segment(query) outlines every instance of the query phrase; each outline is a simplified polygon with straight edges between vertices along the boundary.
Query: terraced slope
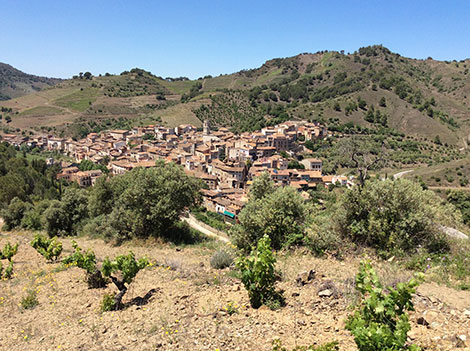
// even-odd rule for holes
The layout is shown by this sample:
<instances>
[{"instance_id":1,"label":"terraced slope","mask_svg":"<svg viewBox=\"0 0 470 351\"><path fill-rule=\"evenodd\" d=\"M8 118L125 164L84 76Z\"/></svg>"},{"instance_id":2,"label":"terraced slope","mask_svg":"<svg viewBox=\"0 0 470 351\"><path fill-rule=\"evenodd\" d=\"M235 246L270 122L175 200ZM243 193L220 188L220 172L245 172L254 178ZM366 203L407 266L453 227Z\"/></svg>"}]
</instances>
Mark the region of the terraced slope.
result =
<instances>
[{"instance_id":1,"label":"terraced slope","mask_svg":"<svg viewBox=\"0 0 470 351\"><path fill-rule=\"evenodd\" d=\"M47 129L58 134L80 136L88 132L113 127L124 127L137 124L163 122L169 125L191 123L200 126L203 119L210 119L213 126L228 126L237 131L247 131L291 119L307 119L321 121L334 129L344 130L345 126L365 130L387 127L414 138L432 140L438 136L440 142L466 149L470 133L470 60L446 62L431 59L419 60L403 57L381 46L369 46L350 54L335 52L320 52L270 60L258 68L216 77L206 76L196 80L161 78L138 68L114 76L110 75L66 80L53 87L1 103L2 107L10 109L11 123L2 122L3 129Z\"/></svg>"}]
</instances>

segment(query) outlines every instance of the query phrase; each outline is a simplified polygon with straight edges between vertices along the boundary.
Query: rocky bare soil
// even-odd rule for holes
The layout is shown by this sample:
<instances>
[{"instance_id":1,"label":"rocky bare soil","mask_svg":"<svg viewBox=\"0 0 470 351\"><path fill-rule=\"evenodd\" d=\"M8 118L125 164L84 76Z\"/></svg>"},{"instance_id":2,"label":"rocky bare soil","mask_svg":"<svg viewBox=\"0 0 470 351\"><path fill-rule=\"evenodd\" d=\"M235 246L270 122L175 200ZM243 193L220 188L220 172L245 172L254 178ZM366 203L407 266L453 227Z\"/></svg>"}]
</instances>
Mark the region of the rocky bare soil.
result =
<instances>
[{"instance_id":1,"label":"rocky bare soil","mask_svg":"<svg viewBox=\"0 0 470 351\"><path fill-rule=\"evenodd\" d=\"M357 350L353 338L344 328L344 320L350 314L355 298L353 282L360 258L350 257L343 261L315 258L303 251L279 255L278 266L282 279L278 286L285 291L287 306L274 312L264 307L257 310L250 308L246 291L230 269L218 270L210 268L210 258L216 247L227 244L211 242L205 245L177 248L157 243L142 243L114 248L100 240L78 239L80 247L93 249L99 258L127 252L130 248L138 257L145 255L153 262L152 266L139 273L124 298L127 307L123 311L100 313L100 303L105 292L116 292L112 284L104 289L88 289L84 279L84 272L76 267L62 268L59 263L49 264L29 246L31 233L11 233L0 236L0 246L8 240L21 242L19 252L14 258L16 275L12 280L0 281L0 350L250 350L271 350L272 339L280 338L285 346L316 344L337 340L341 350ZM431 283L425 283L419 288L414 300L416 310L411 317L412 330L409 334L410 339L427 350L470 350L470 291L458 291ZM377 262L373 264L385 279L391 282L406 279L412 274L389 262ZM34 309L24 310L19 304L28 289L36 289L39 303ZM64 256L71 252L71 240L64 239ZM316 274L307 274L313 269Z\"/></svg>"}]
</instances>

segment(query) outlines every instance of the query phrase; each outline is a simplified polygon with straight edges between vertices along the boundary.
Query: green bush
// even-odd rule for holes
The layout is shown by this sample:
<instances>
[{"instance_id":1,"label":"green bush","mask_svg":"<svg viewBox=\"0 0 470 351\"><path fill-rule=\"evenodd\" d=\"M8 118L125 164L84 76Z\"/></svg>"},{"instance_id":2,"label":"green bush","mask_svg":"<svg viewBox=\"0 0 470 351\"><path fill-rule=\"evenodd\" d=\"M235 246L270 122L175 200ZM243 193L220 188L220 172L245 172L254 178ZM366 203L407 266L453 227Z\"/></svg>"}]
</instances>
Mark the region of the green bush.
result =
<instances>
[{"instance_id":1,"label":"green bush","mask_svg":"<svg viewBox=\"0 0 470 351\"><path fill-rule=\"evenodd\" d=\"M75 251L71 255L67 257L63 260L63 264L72 264L86 271L86 278L89 288L101 288L106 286L107 284L106 280L103 277L101 271L99 271L96 265L96 257L93 251L89 249L84 253L75 241L73 240L72 245Z\"/></svg>"},{"instance_id":2,"label":"green bush","mask_svg":"<svg viewBox=\"0 0 470 351\"><path fill-rule=\"evenodd\" d=\"M13 264L12 257L17 253L18 249L18 243L14 245L11 245L10 242L7 242L2 250L0 250L0 259L5 259L9 261L7 268L4 271L3 265L0 260L0 262L0 279L10 279L13 273Z\"/></svg>"},{"instance_id":3,"label":"green bush","mask_svg":"<svg viewBox=\"0 0 470 351\"><path fill-rule=\"evenodd\" d=\"M43 229L43 224L42 220L43 214L48 208L50 204L50 200L43 200L35 204L36 205L25 212L21 222L21 227L32 230L39 230Z\"/></svg>"},{"instance_id":4,"label":"green bush","mask_svg":"<svg viewBox=\"0 0 470 351\"><path fill-rule=\"evenodd\" d=\"M72 246L74 250L74 253L64 259L63 262L65 264L73 264L80 268L84 269L88 273L93 273L96 269L96 257L93 251L89 250L84 254L81 249L75 241L72 241Z\"/></svg>"},{"instance_id":5,"label":"green bush","mask_svg":"<svg viewBox=\"0 0 470 351\"><path fill-rule=\"evenodd\" d=\"M406 283L398 283L396 288L390 287L384 288L380 282L374 270L369 262L361 262L360 268L355 280L356 286L356 290L361 294L362 298L358 307L354 314L349 316L346 325L346 329L350 330L360 351L389 351L408 350L415 351L420 349L415 345L406 345L407 339L407 334L410 329L409 319L406 311L414 310L411 299L414 292L422 279L420 275Z\"/></svg>"},{"instance_id":6,"label":"green bush","mask_svg":"<svg viewBox=\"0 0 470 351\"><path fill-rule=\"evenodd\" d=\"M228 231L231 227L230 225L224 222L223 217L222 215L214 212L208 211L201 211L195 210L191 211L191 212L197 220L198 220L218 230L223 231Z\"/></svg>"},{"instance_id":7,"label":"green bush","mask_svg":"<svg viewBox=\"0 0 470 351\"><path fill-rule=\"evenodd\" d=\"M132 252L128 252L130 254L117 256L113 261L108 258L104 260L102 267L102 272L103 276L110 278L119 290L119 292L114 297L114 309L118 310L122 308L122 299L127 290L126 284L130 284L140 270L144 269L148 264L148 260L144 258L137 260ZM119 278L111 274L116 273L119 272Z\"/></svg>"},{"instance_id":8,"label":"green bush","mask_svg":"<svg viewBox=\"0 0 470 351\"><path fill-rule=\"evenodd\" d=\"M88 217L88 198L83 189L67 188L60 201L56 200L51 201L48 208L43 212L43 220L45 229L50 237L56 236L75 235L81 227L83 223Z\"/></svg>"},{"instance_id":9,"label":"green bush","mask_svg":"<svg viewBox=\"0 0 470 351\"><path fill-rule=\"evenodd\" d=\"M212 256L210 262L211 267L215 268L216 269L223 269L229 267L233 264L234 260L232 255L228 250L224 249L218 249Z\"/></svg>"},{"instance_id":10,"label":"green bush","mask_svg":"<svg viewBox=\"0 0 470 351\"><path fill-rule=\"evenodd\" d=\"M312 345L306 346L297 346L292 349L292 351L335 351L339 350L338 343L339 342L332 342L317 346ZM273 346L272 351L288 351L288 349L282 345L282 341L279 339L275 339L272 343Z\"/></svg>"},{"instance_id":11,"label":"green bush","mask_svg":"<svg viewBox=\"0 0 470 351\"><path fill-rule=\"evenodd\" d=\"M337 220L339 233L360 245L369 246L386 253L410 252L420 245L435 249L446 249L446 241L440 231L439 225L454 225L461 222L454 208L449 205L442 205L440 199L431 191L423 190L419 184L405 179L369 180L363 187L354 187L345 191L338 203L337 210L333 217Z\"/></svg>"},{"instance_id":12,"label":"green bush","mask_svg":"<svg viewBox=\"0 0 470 351\"><path fill-rule=\"evenodd\" d=\"M247 257L242 256L237 259L236 264L241 273L241 279L248 293L252 308L258 308L263 304L272 307L279 307L284 304L284 299L281 292L275 290L275 264L276 260L271 249L271 240L266 234L258 241L257 248Z\"/></svg>"},{"instance_id":13,"label":"green bush","mask_svg":"<svg viewBox=\"0 0 470 351\"><path fill-rule=\"evenodd\" d=\"M447 201L452 204L458 209L459 209L462 214L462 217L465 224L470 224L470 194L466 191L450 191L448 194Z\"/></svg>"},{"instance_id":14,"label":"green bush","mask_svg":"<svg viewBox=\"0 0 470 351\"><path fill-rule=\"evenodd\" d=\"M12 257L18 252L18 248L19 244L11 245L10 242L7 242L4 247L0 252L0 259L6 259L10 262L12 261Z\"/></svg>"},{"instance_id":15,"label":"green bush","mask_svg":"<svg viewBox=\"0 0 470 351\"><path fill-rule=\"evenodd\" d=\"M31 246L49 262L57 261L62 251L62 242L58 241L56 237L50 239L40 234L36 234L31 242Z\"/></svg>"},{"instance_id":16,"label":"green bush","mask_svg":"<svg viewBox=\"0 0 470 351\"><path fill-rule=\"evenodd\" d=\"M20 303L23 309L32 309L38 305L39 303L37 296L36 290L32 289L29 289L27 292L26 296L25 296L22 298Z\"/></svg>"},{"instance_id":17,"label":"green bush","mask_svg":"<svg viewBox=\"0 0 470 351\"><path fill-rule=\"evenodd\" d=\"M234 226L231 231L232 242L239 248L247 252L256 245L259 239L265 235L269 236L274 249L278 249L295 245L303 244L308 215L311 211L310 207L296 190L291 187L280 187L260 198L250 195L250 199L238 216L239 223Z\"/></svg>"},{"instance_id":18,"label":"green bush","mask_svg":"<svg viewBox=\"0 0 470 351\"><path fill-rule=\"evenodd\" d=\"M305 246L311 250L314 255L321 256L325 254L325 253L337 250L341 247L341 242L339 237L337 233L328 226L328 222L319 226L312 222L306 229L306 233L304 241ZM326 220L329 220L323 216L319 217Z\"/></svg>"},{"instance_id":19,"label":"green bush","mask_svg":"<svg viewBox=\"0 0 470 351\"><path fill-rule=\"evenodd\" d=\"M20 226L23 217L26 212L31 209L32 205L29 203L23 201L17 197L14 197L11 201L8 207L2 211L1 210L1 215L4 221L4 227L3 229L8 231Z\"/></svg>"},{"instance_id":20,"label":"green bush","mask_svg":"<svg viewBox=\"0 0 470 351\"><path fill-rule=\"evenodd\" d=\"M3 279L10 279L13 273L13 262L10 262L4 272L3 269L3 265L0 261L0 280Z\"/></svg>"},{"instance_id":21,"label":"green bush","mask_svg":"<svg viewBox=\"0 0 470 351\"><path fill-rule=\"evenodd\" d=\"M114 177L107 181L98 181L90 192L88 208L92 217L104 216L100 231L106 238L119 242L133 238L164 237L171 239L172 231L178 223L181 215L188 207L196 204L200 198L199 190L201 186L201 182L195 178L187 176L180 166L172 163L166 164L161 161L157 161L156 166L149 168L139 168L118 177Z\"/></svg>"},{"instance_id":22,"label":"green bush","mask_svg":"<svg viewBox=\"0 0 470 351\"><path fill-rule=\"evenodd\" d=\"M34 209L30 209L29 211L25 212L25 213L22 219L21 224L22 227L31 230L42 230L41 215L39 212Z\"/></svg>"},{"instance_id":23,"label":"green bush","mask_svg":"<svg viewBox=\"0 0 470 351\"><path fill-rule=\"evenodd\" d=\"M115 295L109 294L105 294L103 297L100 308L101 311L104 312L116 310L115 297Z\"/></svg>"},{"instance_id":24,"label":"green bush","mask_svg":"<svg viewBox=\"0 0 470 351\"><path fill-rule=\"evenodd\" d=\"M44 160L34 159L30 162L24 157L20 156L14 146L6 143L0 143L0 208L5 209L11 204L12 200L16 197L27 204L26 206L30 205L34 198L56 198L58 195L58 189L61 185L61 182L55 179L55 175L59 169L58 164L48 168Z\"/></svg>"}]
</instances>

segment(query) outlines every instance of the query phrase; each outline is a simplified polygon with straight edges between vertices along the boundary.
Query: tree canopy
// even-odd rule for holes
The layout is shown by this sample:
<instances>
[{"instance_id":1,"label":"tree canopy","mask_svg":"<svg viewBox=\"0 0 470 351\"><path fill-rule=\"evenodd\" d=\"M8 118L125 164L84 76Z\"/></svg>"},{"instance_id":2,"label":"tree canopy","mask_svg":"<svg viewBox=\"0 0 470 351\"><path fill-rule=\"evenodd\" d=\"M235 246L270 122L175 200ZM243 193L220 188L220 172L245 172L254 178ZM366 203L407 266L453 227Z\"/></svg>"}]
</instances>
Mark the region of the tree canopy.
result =
<instances>
[{"instance_id":1,"label":"tree canopy","mask_svg":"<svg viewBox=\"0 0 470 351\"><path fill-rule=\"evenodd\" d=\"M172 163L166 164L161 161L157 161L157 166L150 168L139 168L120 176L112 178L108 181L99 181L91 191L89 205L90 213L94 216L104 216L103 223L105 234L109 237L121 241L134 237L164 236L178 221L184 210L198 202L200 194L199 190L202 185L200 181L185 174L180 167Z\"/></svg>"},{"instance_id":2,"label":"tree canopy","mask_svg":"<svg viewBox=\"0 0 470 351\"><path fill-rule=\"evenodd\" d=\"M405 179L388 180L371 180L366 182L363 187L354 187L344 192L337 205L338 209L333 218L337 221L341 234L355 243L375 248L381 251L394 252L409 252L415 249L420 245L427 247L431 250L438 250L444 248L445 243L439 229L439 225L459 223L460 219L451 205L443 205L441 199L431 191L423 190L419 184Z\"/></svg>"},{"instance_id":3,"label":"tree canopy","mask_svg":"<svg viewBox=\"0 0 470 351\"><path fill-rule=\"evenodd\" d=\"M263 175L254 180L250 193L250 199L238 216L239 224L235 225L232 231L232 237L235 245L247 251L254 247L260 238L266 235L271 239L272 247L276 249L302 243L304 238L307 219L309 212L309 206L296 190L291 187L284 187L274 188L274 184L269 180L267 175Z\"/></svg>"}]
</instances>

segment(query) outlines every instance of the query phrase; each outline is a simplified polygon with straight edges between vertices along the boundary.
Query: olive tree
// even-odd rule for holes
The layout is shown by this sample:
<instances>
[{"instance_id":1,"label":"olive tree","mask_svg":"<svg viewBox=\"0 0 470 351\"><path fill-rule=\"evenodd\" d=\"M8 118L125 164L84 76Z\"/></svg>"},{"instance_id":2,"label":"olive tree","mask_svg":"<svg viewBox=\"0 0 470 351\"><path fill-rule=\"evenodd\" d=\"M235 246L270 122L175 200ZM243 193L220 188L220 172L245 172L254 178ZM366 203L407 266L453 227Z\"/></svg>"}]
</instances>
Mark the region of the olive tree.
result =
<instances>
[{"instance_id":1,"label":"olive tree","mask_svg":"<svg viewBox=\"0 0 470 351\"><path fill-rule=\"evenodd\" d=\"M167 235L170 229L174 227L185 210L199 201L200 195L201 182L196 179L185 174L182 168L173 163L166 164L157 160L156 167L148 168L138 168L121 176L112 178L108 183L102 182L93 190L90 199L90 211L97 215L102 215L104 223L103 230L107 236L118 241L122 241L135 237L145 238L151 236L161 237Z\"/></svg>"},{"instance_id":2,"label":"olive tree","mask_svg":"<svg viewBox=\"0 0 470 351\"><path fill-rule=\"evenodd\" d=\"M408 252L420 245L436 248L442 247L445 243L439 229L439 225L461 222L455 211L450 205L443 205L441 200L431 191L423 190L420 185L409 180L403 179L387 179L366 181L363 187L356 187L346 190L339 200L336 213L332 217L337 221L339 232L345 237L360 245L372 247L386 252L397 251Z\"/></svg>"},{"instance_id":3,"label":"olive tree","mask_svg":"<svg viewBox=\"0 0 470 351\"><path fill-rule=\"evenodd\" d=\"M253 196L250 199L238 216L239 224L235 225L231 233L235 245L240 248L249 251L258 241L262 237L266 235L270 238L272 247L276 249L302 243L305 233L310 207L296 190L291 187L281 187L259 199Z\"/></svg>"}]
</instances>

